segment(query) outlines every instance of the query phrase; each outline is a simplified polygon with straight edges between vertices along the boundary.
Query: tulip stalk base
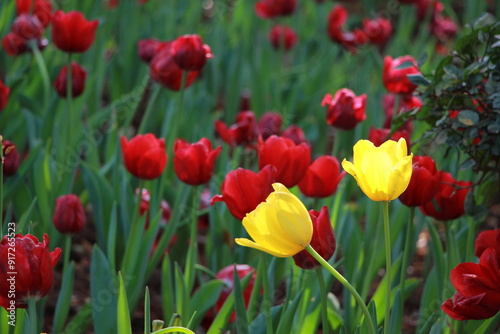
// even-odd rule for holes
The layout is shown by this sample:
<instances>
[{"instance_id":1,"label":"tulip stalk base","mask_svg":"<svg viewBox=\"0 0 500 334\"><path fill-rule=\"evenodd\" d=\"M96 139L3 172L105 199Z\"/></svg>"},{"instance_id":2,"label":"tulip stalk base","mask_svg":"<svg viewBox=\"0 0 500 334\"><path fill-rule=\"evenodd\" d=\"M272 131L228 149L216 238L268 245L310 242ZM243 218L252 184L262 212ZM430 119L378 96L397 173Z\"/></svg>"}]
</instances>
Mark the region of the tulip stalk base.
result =
<instances>
[{"instance_id":1,"label":"tulip stalk base","mask_svg":"<svg viewBox=\"0 0 500 334\"><path fill-rule=\"evenodd\" d=\"M328 314L327 305L327 296L328 292L327 292L324 278L321 267L317 267L316 272L320 289L321 295L321 306L322 322L322 333L324 334L328 334L329 332Z\"/></svg>"},{"instance_id":2,"label":"tulip stalk base","mask_svg":"<svg viewBox=\"0 0 500 334\"><path fill-rule=\"evenodd\" d=\"M391 294L391 282L392 284L391 275L391 269L392 265L391 256L391 240L390 236L389 215L389 201L382 201L383 211L383 218L384 224L385 242L386 264L386 296L384 324L384 333L389 334L390 317L390 313L391 307L390 308Z\"/></svg>"},{"instance_id":3,"label":"tulip stalk base","mask_svg":"<svg viewBox=\"0 0 500 334\"><path fill-rule=\"evenodd\" d=\"M38 334L37 327L37 319L36 300L33 298L28 298L28 311L30 322L31 329L31 333L36 334Z\"/></svg>"},{"instance_id":4,"label":"tulip stalk base","mask_svg":"<svg viewBox=\"0 0 500 334\"><path fill-rule=\"evenodd\" d=\"M305 249L326 269L351 293L360 307L365 317L365 320L368 326L370 334L376 334L374 323L368 310L363 300L359 294L351 284L334 268L325 260L309 245Z\"/></svg>"}]
</instances>

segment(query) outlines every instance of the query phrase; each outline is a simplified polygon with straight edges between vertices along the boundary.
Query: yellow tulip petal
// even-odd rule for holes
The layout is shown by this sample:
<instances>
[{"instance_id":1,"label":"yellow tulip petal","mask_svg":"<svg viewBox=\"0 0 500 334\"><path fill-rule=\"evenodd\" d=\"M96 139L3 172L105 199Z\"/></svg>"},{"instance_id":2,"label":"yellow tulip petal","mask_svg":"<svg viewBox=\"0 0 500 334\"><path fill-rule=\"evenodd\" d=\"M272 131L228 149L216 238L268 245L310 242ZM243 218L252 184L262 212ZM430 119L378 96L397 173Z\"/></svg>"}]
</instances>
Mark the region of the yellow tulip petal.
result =
<instances>
[{"instance_id":1,"label":"yellow tulip petal","mask_svg":"<svg viewBox=\"0 0 500 334\"><path fill-rule=\"evenodd\" d=\"M244 238L236 238L235 241L237 244L242 246L249 247L262 251L266 252L274 256L279 257L287 257L295 255L297 253L291 254L283 253L271 248L266 248L262 247L258 244L248 239Z\"/></svg>"},{"instance_id":2,"label":"yellow tulip petal","mask_svg":"<svg viewBox=\"0 0 500 334\"><path fill-rule=\"evenodd\" d=\"M356 178L357 171L356 168L353 163L344 158L344 159L342 162L342 166L345 171L349 174Z\"/></svg>"},{"instance_id":3,"label":"yellow tulip petal","mask_svg":"<svg viewBox=\"0 0 500 334\"><path fill-rule=\"evenodd\" d=\"M296 243L300 245L304 248L310 244L313 229L310 216L307 210L300 200L295 195L284 193L275 193L276 206L280 209L277 212L277 221L279 222L282 229L287 236Z\"/></svg>"}]
</instances>

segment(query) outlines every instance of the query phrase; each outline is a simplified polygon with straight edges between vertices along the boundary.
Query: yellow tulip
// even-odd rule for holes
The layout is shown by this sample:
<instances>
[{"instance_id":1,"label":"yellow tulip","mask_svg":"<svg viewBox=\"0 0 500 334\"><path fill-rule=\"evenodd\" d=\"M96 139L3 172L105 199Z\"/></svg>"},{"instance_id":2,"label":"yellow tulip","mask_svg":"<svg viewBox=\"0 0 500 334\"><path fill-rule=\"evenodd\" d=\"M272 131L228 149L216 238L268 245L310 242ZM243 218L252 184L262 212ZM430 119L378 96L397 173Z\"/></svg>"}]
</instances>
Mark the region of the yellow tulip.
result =
<instances>
[{"instance_id":1,"label":"yellow tulip","mask_svg":"<svg viewBox=\"0 0 500 334\"><path fill-rule=\"evenodd\" d=\"M379 147L375 147L373 143L367 140L361 140L356 143L353 149L354 153L353 164L345 159L342 162L342 168L355 178L362 191L371 199L375 201L390 201L399 197L407 189L412 173L412 154L407 155L407 145L405 139L401 138L398 142L392 140L388 140Z\"/></svg>"},{"instance_id":2,"label":"yellow tulip","mask_svg":"<svg viewBox=\"0 0 500 334\"><path fill-rule=\"evenodd\" d=\"M235 242L240 245L257 249L278 257L289 257L294 255L305 249L310 243L312 237L313 229L311 218L304 204L283 185L279 183L272 184L274 191L267 197L266 201L259 204L256 209L249 213L244 217L242 222L249 235L254 241L244 238L236 238Z\"/></svg>"}]
</instances>

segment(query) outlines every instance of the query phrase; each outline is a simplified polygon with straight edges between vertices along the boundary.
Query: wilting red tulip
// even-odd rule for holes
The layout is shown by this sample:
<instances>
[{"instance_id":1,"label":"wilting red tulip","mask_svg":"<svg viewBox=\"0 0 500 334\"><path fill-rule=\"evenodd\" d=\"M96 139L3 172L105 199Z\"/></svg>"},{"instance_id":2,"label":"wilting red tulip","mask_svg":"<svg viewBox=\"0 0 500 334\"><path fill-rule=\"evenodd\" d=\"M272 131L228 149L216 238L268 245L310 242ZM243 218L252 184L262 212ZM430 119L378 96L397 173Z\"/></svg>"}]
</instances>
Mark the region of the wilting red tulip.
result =
<instances>
[{"instance_id":1,"label":"wilting red tulip","mask_svg":"<svg viewBox=\"0 0 500 334\"><path fill-rule=\"evenodd\" d=\"M243 292L243 296L246 308L248 306L255 282L256 276L256 272L254 268L248 265L244 264L237 264L235 265L229 265L221 270L216 274L216 278L225 282L220 295L216 303L216 310L219 311L222 307L227 298L234 289L234 270L236 266L237 275L240 280L252 273L250 280L247 286ZM234 310L229 320L230 323L236 321L236 314Z\"/></svg>"},{"instance_id":2,"label":"wilting red tulip","mask_svg":"<svg viewBox=\"0 0 500 334\"><path fill-rule=\"evenodd\" d=\"M0 82L0 111L2 111L6 106L8 102L10 90L10 88L3 83L1 79Z\"/></svg>"},{"instance_id":3,"label":"wilting red tulip","mask_svg":"<svg viewBox=\"0 0 500 334\"><path fill-rule=\"evenodd\" d=\"M12 25L11 29L12 33L13 33L26 40L36 39L41 37L44 29L38 18L34 15L22 14L15 19Z\"/></svg>"},{"instance_id":4,"label":"wilting red tulip","mask_svg":"<svg viewBox=\"0 0 500 334\"><path fill-rule=\"evenodd\" d=\"M138 54L141 59L145 62L149 64L151 61L161 48L163 44L163 42L153 38L147 38L149 39L145 39L138 41Z\"/></svg>"},{"instance_id":5,"label":"wilting red tulip","mask_svg":"<svg viewBox=\"0 0 500 334\"><path fill-rule=\"evenodd\" d=\"M66 13L58 9L53 15L52 24L52 36L54 43L60 50L71 53L82 53L89 49L94 42L96 30L98 25L98 20L88 21L81 12L73 11Z\"/></svg>"},{"instance_id":6,"label":"wilting red tulip","mask_svg":"<svg viewBox=\"0 0 500 334\"><path fill-rule=\"evenodd\" d=\"M16 0L16 12L18 16L25 14L34 14L38 19L44 28L48 26L51 20L52 5L50 1L44 0Z\"/></svg>"},{"instance_id":7,"label":"wilting red tulip","mask_svg":"<svg viewBox=\"0 0 500 334\"><path fill-rule=\"evenodd\" d=\"M366 35L371 43L381 46L385 45L388 41L392 34L392 26L391 22L387 19L382 17L380 17L373 19L363 19L363 30Z\"/></svg>"},{"instance_id":8,"label":"wilting red tulip","mask_svg":"<svg viewBox=\"0 0 500 334\"><path fill-rule=\"evenodd\" d=\"M291 139L296 145L302 144L303 143L309 145L309 143L302 128L300 126L296 125L290 125L289 127L284 130L281 136L285 138Z\"/></svg>"},{"instance_id":9,"label":"wilting red tulip","mask_svg":"<svg viewBox=\"0 0 500 334\"><path fill-rule=\"evenodd\" d=\"M279 113L273 112L267 112L262 115L258 125L259 129L259 133L262 138L266 139L272 135L277 135L277 136L281 135L282 117Z\"/></svg>"},{"instance_id":10,"label":"wilting red tulip","mask_svg":"<svg viewBox=\"0 0 500 334\"><path fill-rule=\"evenodd\" d=\"M321 105L323 106L327 106L327 123L332 126L346 130L352 130L355 126L366 118L365 110L366 106L366 93L356 97L354 92L346 88L344 88L337 91L333 98L331 94L326 94L323 99Z\"/></svg>"},{"instance_id":11,"label":"wilting red tulip","mask_svg":"<svg viewBox=\"0 0 500 334\"><path fill-rule=\"evenodd\" d=\"M80 232L85 227L86 223L86 217L85 213L84 208L78 196L71 194L61 196L56 199L56 203L55 212L53 218L53 222L56 228L60 233L65 234L71 234Z\"/></svg>"},{"instance_id":12,"label":"wilting red tulip","mask_svg":"<svg viewBox=\"0 0 500 334\"><path fill-rule=\"evenodd\" d=\"M391 128L392 119L395 113L396 94L385 94L382 99L382 106L384 110L385 116L383 128ZM411 95L401 95L401 98L399 100L398 111L396 115L399 115L405 112L416 109L418 111L422 105L422 101L418 97ZM403 123L405 124L401 127L411 133L413 128L411 122L410 121Z\"/></svg>"},{"instance_id":13,"label":"wilting red tulip","mask_svg":"<svg viewBox=\"0 0 500 334\"><path fill-rule=\"evenodd\" d=\"M477 320L491 318L500 311L500 272L497 255L494 248L487 248L482 254L478 264L469 262L459 264L450 273L451 282L457 291L454 297L447 300L441 306L444 311L452 318L458 320L464 320L475 319Z\"/></svg>"},{"instance_id":14,"label":"wilting red tulip","mask_svg":"<svg viewBox=\"0 0 500 334\"><path fill-rule=\"evenodd\" d=\"M236 145L253 145L257 139L258 135L258 127L255 115L252 111L240 111L237 116L235 124L234 124L229 127L223 122L219 120L215 121L215 130L217 134L223 141L227 143L232 147Z\"/></svg>"},{"instance_id":15,"label":"wilting red tulip","mask_svg":"<svg viewBox=\"0 0 500 334\"><path fill-rule=\"evenodd\" d=\"M15 174L18 168L20 163L20 159L19 154L15 145L15 144L7 140L3 140L2 142L3 158L4 156L3 167L3 176L10 176Z\"/></svg>"},{"instance_id":16,"label":"wilting red tulip","mask_svg":"<svg viewBox=\"0 0 500 334\"><path fill-rule=\"evenodd\" d=\"M466 196L473 182L461 181L455 180L451 174L446 172L440 172L442 175L437 194L432 201L428 202L420 207L421 211L426 215L442 221L450 220L458 218L465 213L465 209L464 204Z\"/></svg>"},{"instance_id":17,"label":"wilting red tulip","mask_svg":"<svg viewBox=\"0 0 500 334\"><path fill-rule=\"evenodd\" d=\"M340 165L338 161L335 157L326 155L318 158L309 166L304 176L298 184L300 191L307 196L317 198L322 198L330 196L335 192L339 183L345 174L346 172L340 173Z\"/></svg>"},{"instance_id":18,"label":"wilting red tulip","mask_svg":"<svg viewBox=\"0 0 500 334\"><path fill-rule=\"evenodd\" d=\"M0 281L3 282L0 286L0 305L9 311L15 308L27 308L28 298L34 298L38 300L46 296L52 287L54 280L54 268L58 261L61 254L61 248L56 248L50 253L49 246L49 238L47 234L44 234L44 241L40 242L35 236L28 234L24 235L18 234L10 240L6 234L0 243ZM12 260L12 254L15 254L15 260ZM15 295L10 292L15 290ZM10 273L15 271L15 275Z\"/></svg>"},{"instance_id":19,"label":"wilting red tulip","mask_svg":"<svg viewBox=\"0 0 500 334\"><path fill-rule=\"evenodd\" d=\"M272 28L269 34L269 39L274 49L278 50L282 49L287 51L291 49L297 42L297 36L294 30L288 26L280 25L276 25L272 27Z\"/></svg>"},{"instance_id":20,"label":"wilting red tulip","mask_svg":"<svg viewBox=\"0 0 500 334\"><path fill-rule=\"evenodd\" d=\"M305 174L311 162L311 149L309 145L303 143L303 144L296 145L291 139L280 137L274 135L265 140L259 137L258 148L258 160L259 168L262 169L267 165L273 165L277 169L276 178L276 182L279 182L289 188L297 185Z\"/></svg>"},{"instance_id":21,"label":"wilting red tulip","mask_svg":"<svg viewBox=\"0 0 500 334\"><path fill-rule=\"evenodd\" d=\"M157 139L154 134L149 133L144 135L137 135L128 142L124 136L121 137L121 144L123 157L125 166L129 172L138 178L142 179L151 180L160 176L163 172L167 162L167 157L164 139Z\"/></svg>"},{"instance_id":22,"label":"wilting red tulip","mask_svg":"<svg viewBox=\"0 0 500 334\"><path fill-rule=\"evenodd\" d=\"M383 77L383 83L389 92L397 94L410 94L418 87L410 81L407 76L420 73L418 69L418 65L413 57L409 55L392 59L391 55L384 58ZM405 63L410 63L409 67L397 69L400 66L405 66Z\"/></svg>"},{"instance_id":23,"label":"wilting red tulip","mask_svg":"<svg viewBox=\"0 0 500 334\"><path fill-rule=\"evenodd\" d=\"M295 11L296 5L296 0L261 0L255 4L255 10L258 17L265 19L270 19L275 18L279 16L286 16L290 15Z\"/></svg>"},{"instance_id":24,"label":"wilting red tulip","mask_svg":"<svg viewBox=\"0 0 500 334\"><path fill-rule=\"evenodd\" d=\"M200 71L206 63L206 60L213 57L209 46L204 43L199 35L185 35L179 37L171 43L171 51L173 55L173 58L176 63L182 70L191 71Z\"/></svg>"},{"instance_id":25,"label":"wilting red tulip","mask_svg":"<svg viewBox=\"0 0 500 334\"><path fill-rule=\"evenodd\" d=\"M242 220L246 214L254 210L260 203L265 201L268 195L273 191L272 184L275 180L276 169L274 166L268 165L256 173L250 170L239 168L229 172L226 176L224 181L221 186L222 195L216 195L211 200L211 206L216 202L225 202L232 215L238 220Z\"/></svg>"},{"instance_id":26,"label":"wilting red tulip","mask_svg":"<svg viewBox=\"0 0 500 334\"><path fill-rule=\"evenodd\" d=\"M82 66L76 62L72 62L72 74L71 72L72 79L72 97L77 97L81 95L85 89L85 85L87 74L86 70ZM54 86L59 96L63 98L67 98L67 66L64 66L61 70L54 84Z\"/></svg>"},{"instance_id":27,"label":"wilting red tulip","mask_svg":"<svg viewBox=\"0 0 500 334\"><path fill-rule=\"evenodd\" d=\"M216 160L222 148L220 146L213 150L210 140L206 138L202 138L198 142L191 144L181 139L176 139L174 146L174 170L179 179L183 182L190 185L199 185L207 183L212 177Z\"/></svg>"},{"instance_id":28,"label":"wilting red tulip","mask_svg":"<svg viewBox=\"0 0 500 334\"><path fill-rule=\"evenodd\" d=\"M336 248L336 241L333 229L331 224L329 212L327 206L323 206L320 212L313 210L309 211L313 226L313 232L310 245L321 257L327 261L333 256ZM292 257L296 265L303 269L313 269L321 265L311 256L307 250L303 250Z\"/></svg>"},{"instance_id":29,"label":"wilting red tulip","mask_svg":"<svg viewBox=\"0 0 500 334\"><path fill-rule=\"evenodd\" d=\"M402 128L397 130L391 135L391 129L385 128L376 129L371 125L368 135L368 140L372 142L376 146L380 146L386 141L390 139L396 141L397 141L401 138L404 138L406 142L408 151L409 152L411 147L410 134L406 129Z\"/></svg>"},{"instance_id":30,"label":"wilting red tulip","mask_svg":"<svg viewBox=\"0 0 500 334\"><path fill-rule=\"evenodd\" d=\"M399 200L405 205L411 207L420 206L432 200L435 196L438 190L440 183L442 174L438 172L434 160L428 156L413 156L413 168L410 182L406 190L399 196Z\"/></svg>"},{"instance_id":31,"label":"wilting red tulip","mask_svg":"<svg viewBox=\"0 0 500 334\"><path fill-rule=\"evenodd\" d=\"M477 237L475 241L475 256L480 258L484 251L489 248L492 248L496 250L496 254L500 265L500 229L496 229L494 230L489 230L481 232Z\"/></svg>"}]
</instances>

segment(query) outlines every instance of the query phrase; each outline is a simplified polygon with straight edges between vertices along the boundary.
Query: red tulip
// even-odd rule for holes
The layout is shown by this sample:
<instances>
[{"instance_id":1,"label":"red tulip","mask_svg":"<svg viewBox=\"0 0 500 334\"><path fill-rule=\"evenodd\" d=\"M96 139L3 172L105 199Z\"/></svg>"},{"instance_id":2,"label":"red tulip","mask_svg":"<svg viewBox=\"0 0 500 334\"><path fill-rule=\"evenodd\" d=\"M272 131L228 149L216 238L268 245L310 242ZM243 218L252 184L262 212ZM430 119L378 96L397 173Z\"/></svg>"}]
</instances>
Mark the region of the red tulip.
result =
<instances>
[{"instance_id":1,"label":"red tulip","mask_svg":"<svg viewBox=\"0 0 500 334\"><path fill-rule=\"evenodd\" d=\"M281 137L290 139L297 145L304 143L305 144L309 145L309 143L302 128L300 126L296 125L290 125L289 127L284 130L281 136Z\"/></svg>"},{"instance_id":2,"label":"red tulip","mask_svg":"<svg viewBox=\"0 0 500 334\"><path fill-rule=\"evenodd\" d=\"M181 139L176 139L174 146L174 170L179 179L183 182L190 185L199 185L207 183L212 177L215 165L215 162L222 148L220 146L213 150L210 141L206 138L201 138L198 142L191 144Z\"/></svg>"},{"instance_id":3,"label":"red tulip","mask_svg":"<svg viewBox=\"0 0 500 334\"><path fill-rule=\"evenodd\" d=\"M86 70L82 66L76 62L72 62L71 68L72 70L71 77L72 75L72 97L77 97L81 95L85 89L85 85L87 74ZM67 66L64 66L61 70L54 84L55 89L60 97L65 98L67 97Z\"/></svg>"},{"instance_id":4,"label":"red tulip","mask_svg":"<svg viewBox=\"0 0 500 334\"><path fill-rule=\"evenodd\" d=\"M61 196L56 199L56 203L55 212L53 218L53 222L56 228L60 233L65 234L71 234L80 232L85 227L86 223L86 217L85 213L84 208L78 196L71 194Z\"/></svg>"},{"instance_id":5,"label":"red tulip","mask_svg":"<svg viewBox=\"0 0 500 334\"><path fill-rule=\"evenodd\" d=\"M145 226L146 230L149 226L150 216L150 194L147 189L143 188L141 192L141 200L139 208L139 216L146 214L146 219ZM163 225L167 224L170 220L172 212L171 208L169 204L166 200L162 200L160 204L161 214L160 221ZM139 193L139 189L136 189L136 195L140 194Z\"/></svg>"},{"instance_id":6,"label":"red tulip","mask_svg":"<svg viewBox=\"0 0 500 334\"><path fill-rule=\"evenodd\" d=\"M407 55L393 59L389 56L384 57L383 78L383 82L387 90L392 93L399 94L411 94L418 87L410 81L407 76L420 73L418 69L418 66L415 60L412 56ZM403 65L403 63L413 63L408 67L397 69L398 67Z\"/></svg>"},{"instance_id":7,"label":"red tulip","mask_svg":"<svg viewBox=\"0 0 500 334\"><path fill-rule=\"evenodd\" d=\"M272 135L277 135L277 136L281 135L282 117L279 113L273 112L266 112L261 118L258 125L260 137L261 135L263 139L266 139Z\"/></svg>"},{"instance_id":8,"label":"red tulip","mask_svg":"<svg viewBox=\"0 0 500 334\"><path fill-rule=\"evenodd\" d=\"M1 79L0 82L0 111L2 111L7 105L9 97L10 89L8 86L4 85L4 84Z\"/></svg>"},{"instance_id":9,"label":"red tulip","mask_svg":"<svg viewBox=\"0 0 500 334\"><path fill-rule=\"evenodd\" d=\"M50 1L44 0L34 0L34 4L32 0L16 0L16 12L18 16L24 14L34 14L38 19L44 28L48 26L51 20L52 5Z\"/></svg>"},{"instance_id":10,"label":"red tulip","mask_svg":"<svg viewBox=\"0 0 500 334\"><path fill-rule=\"evenodd\" d=\"M450 173L440 172L442 175L440 184L436 195L432 201L428 202L420 207L421 211L426 215L442 221L455 219L461 216L465 213L465 209L464 204L466 196L472 184L472 182L461 181L455 180Z\"/></svg>"},{"instance_id":11,"label":"red tulip","mask_svg":"<svg viewBox=\"0 0 500 334\"><path fill-rule=\"evenodd\" d=\"M458 28L456 24L452 18L439 16L434 22L431 22L431 32L440 42L445 42L455 37L457 33Z\"/></svg>"},{"instance_id":12,"label":"red tulip","mask_svg":"<svg viewBox=\"0 0 500 334\"><path fill-rule=\"evenodd\" d=\"M229 127L223 122L218 119L215 123L215 130L217 134L223 141L227 143L232 147L236 145L253 145L257 139L258 135L258 127L255 115L252 111L240 111L237 116L235 124L234 124Z\"/></svg>"},{"instance_id":13,"label":"red tulip","mask_svg":"<svg viewBox=\"0 0 500 334\"><path fill-rule=\"evenodd\" d=\"M163 42L153 38L147 38L149 39L145 39L138 41L138 52L140 59L149 64L154 57L159 51L161 48L163 44Z\"/></svg>"},{"instance_id":14,"label":"red tulip","mask_svg":"<svg viewBox=\"0 0 500 334\"><path fill-rule=\"evenodd\" d=\"M15 145L15 144L7 140L3 140L2 142L3 158L4 156L3 167L3 176L10 176L16 173L20 163L20 159L19 154Z\"/></svg>"},{"instance_id":15,"label":"red tulip","mask_svg":"<svg viewBox=\"0 0 500 334\"><path fill-rule=\"evenodd\" d=\"M291 139L280 137L273 135L264 141L261 137L259 140L258 145L258 160L259 168L262 169L267 165L272 165L277 169L276 178L276 182L279 182L289 188L297 185L305 174L311 162L311 149L309 145L303 143L303 144L296 145Z\"/></svg>"},{"instance_id":16,"label":"red tulip","mask_svg":"<svg viewBox=\"0 0 500 334\"><path fill-rule=\"evenodd\" d=\"M16 34L10 32L2 39L2 43L3 47L8 55L12 56L16 56L27 52L29 49L28 41L24 39Z\"/></svg>"},{"instance_id":17,"label":"red tulip","mask_svg":"<svg viewBox=\"0 0 500 334\"><path fill-rule=\"evenodd\" d=\"M394 111L395 107L396 97L394 94L385 94L382 99L382 106L384 110L385 116L383 128L391 128L392 119L395 113ZM419 110L422 105L422 101L418 97L411 95L402 95L399 101L398 111L396 115L399 115L405 112L412 110ZM411 122L405 122L402 128L407 130L410 134L413 128Z\"/></svg>"},{"instance_id":18,"label":"red tulip","mask_svg":"<svg viewBox=\"0 0 500 334\"><path fill-rule=\"evenodd\" d=\"M47 234L44 234L44 241L40 242L35 236L29 234L25 235L17 234L11 240L6 234L0 243L0 281L3 282L0 286L0 305L9 311L15 308L27 308L27 304L28 298L40 299L47 295L52 287L54 280L54 268L58 261L61 254L61 248L55 248L51 253L49 250L49 238ZM15 260L12 260L12 254L15 254ZM16 294L9 293L14 290ZM14 248L15 252L11 249Z\"/></svg>"},{"instance_id":19,"label":"red tulip","mask_svg":"<svg viewBox=\"0 0 500 334\"><path fill-rule=\"evenodd\" d=\"M12 25L11 29L12 33L13 33L26 40L36 39L41 37L44 29L38 18L34 15L22 14L15 19Z\"/></svg>"},{"instance_id":20,"label":"red tulip","mask_svg":"<svg viewBox=\"0 0 500 334\"><path fill-rule=\"evenodd\" d=\"M279 16L286 16L290 15L295 11L296 5L296 0L261 0L255 4L255 10L258 17L265 19L270 19L275 18Z\"/></svg>"},{"instance_id":21,"label":"red tulip","mask_svg":"<svg viewBox=\"0 0 500 334\"><path fill-rule=\"evenodd\" d=\"M173 55L173 58L176 63L182 70L191 71L200 71L206 63L206 60L213 57L209 46L204 43L199 35L185 35L179 37L171 43L171 51Z\"/></svg>"},{"instance_id":22,"label":"red tulip","mask_svg":"<svg viewBox=\"0 0 500 334\"><path fill-rule=\"evenodd\" d=\"M333 256L336 248L336 241L333 229L331 224L329 212L327 206L323 206L320 212L313 210L309 211L313 226L313 232L310 245L321 257L327 261ZM321 265L310 255L308 251L303 250L292 257L296 265L303 269L313 269Z\"/></svg>"},{"instance_id":23,"label":"red tulip","mask_svg":"<svg viewBox=\"0 0 500 334\"><path fill-rule=\"evenodd\" d=\"M288 26L276 25L272 27L272 28L269 34L269 39L274 49L278 50L283 49L287 51L294 47L297 42L297 36L294 30Z\"/></svg>"},{"instance_id":24,"label":"red tulip","mask_svg":"<svg viewBox=\"0 0 500 334\"><path fill-rule=\"evenodd\" d=\"M392 34L392 26L390 21L382 17L380 17L373 19L363 19L363 30L366 35L371 43L381 46L385 45L388 41Z\"/></svg>"},{"instance_id":25,"label":"red tulip","mask_svg":"<svg viewBox=\"0 0 500 334\"><path fill-rule=\"evenodd\" d=\"M241 92L240 99L240 105L239 110L242 111L247 111L251 110L251 105L250 107L251 99L251 93L249 89L245 89Z\"/></svg>"},{"instance_id":26,"label":"red tulip","mask_svg":"<svg viewBox=\"0 0 500 334\"><path fill-rule=\"evenodd\" d=\"M328 17L328 25L327 29L330 39L355 54L358 48L370 41L367 35L363 30L359 29L355 29L352 31L347 31L343 30L343 26L347 21L348 14L346 9L342 5L338 4L333 7L333 8Z\"/></svg>"},{"instance_id":27,"label":"red tulip","mask_svg":"<svg viewBox=\"0 0 500 334\"><path fill-rule=\"evenodd\" d=\"M71 53L82 53L88 50L93 43L95 38L95 35L98 24L98 20L88 21L81 12L73 11L66 13L58 9L53 15L52 26L52 36L54 43L60 50Z\"/></svg>"},{"instance_id":28,"label":"red tulip","mask_svg":"<svg viewBox=\"0 0 500 334\"><path fill-rule=\"evenodd\" d=\"M494 230L489 230L481 232L477 237L475 241L475 256L480 258L483 253L486 249L491 248L495 249L498 259L500 265L500 229L496 229Z\"/></svg>"},{"instance_id":29,"label":"red tulip","mask_svg":"<svg viewBox=\"0 0 500 334\"><path fill-rule=\"evenodd\" d=\"M309 166L304 176L298 184L300 191L305 195L310 197L321 198L331 196L336 190L339 183L345 174L345 172L340 173L340 165L338 161L335 157L326 155L318 158Z\"/></svg>"},{"instance_id":30,"label":"red tulip","mask_svg":"<svg viewBox=\"0 0 500 334\"><path fill-rule=\"evenodd\" d=\"M421 206L432 200L435 196L438 190L441 180L442 173L438 172L434 160L428 156L413 156L413 169L409 185L405 191L399 196L399 200L405 205L411 207Z\"/></svg>"},{"instance_id":31,"label":"red tulip","mask_svg":"<svg viewBox=\"0 0 500 334\"><path fill-rule=\"evenodd\" d=\"M337 91L333 98L331 94L326 94L323 99L321 105L323 106L327 106L327 123L332 126L346 130L352 130L355 126L366 118L365 110L367 97L365 93L357 97L354 92L346 88L344 88Z\"/></svg>"},{"instance_id":32,"label":"red tulip","mask_svg":"<svg viewBox=\"0 0 500 334\"><path fill-rule=\"evenodd\" d=\"M265 201L268 195L273 191L272 184L275 181L276 167L269 165L260 170L258 173L254 173L253 171L241 168L231 171L227 174L224 181L221 186L222 195L217 195L212 198L210 203L212 206L216 202L225 202L232 215L238 220L242 220L246 214L254 210L260 203Z\"/></svg>"},{"instance_id":33,"label":"red tulip","mask_svg":"<svg viewBox=\"0 0 500 334\"><path fill-rule=\"evenodd\" d=\"M127 170L132 174L138 178L148 180L154 179L160 176L163 172L167 162L167 157L164 139L157 139L154 134L149 133L144 135L137 135L128 142L124 136L121 137L121 144L124 163Z\"/></svg>"},{"instance_id":34,"label":"red tulip","mask_svg":"<svg viewBox=\"0 0 500 334\"><path fill-rule=\"evenodd\" d=\"M490 318L497 314L500 310L500 272L497 255L494 248L487 248L482 254L478 264L468 262L460 264L453 269L450 274L451 281L457 292L454 297L447 300L440 306L452 319L461 320L475 319L477 320Z\"/></svg>"},{"instance_id":35,"label":"red tulip","mask_svg":"<svg viewBox=\"0 0 500 334\"><path fill-rule=\"evenodd\" d=\"M391 134L391 129L385 128L375 129L372 125L369 130L368 139L376 146L380 146L386 141L390 139L396 141L397 141L401 138L405 139L407 146L409 152L411 147L410 133L406 129L402 128L396 131Z\"/></svg>"}]
</instances>

